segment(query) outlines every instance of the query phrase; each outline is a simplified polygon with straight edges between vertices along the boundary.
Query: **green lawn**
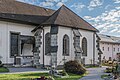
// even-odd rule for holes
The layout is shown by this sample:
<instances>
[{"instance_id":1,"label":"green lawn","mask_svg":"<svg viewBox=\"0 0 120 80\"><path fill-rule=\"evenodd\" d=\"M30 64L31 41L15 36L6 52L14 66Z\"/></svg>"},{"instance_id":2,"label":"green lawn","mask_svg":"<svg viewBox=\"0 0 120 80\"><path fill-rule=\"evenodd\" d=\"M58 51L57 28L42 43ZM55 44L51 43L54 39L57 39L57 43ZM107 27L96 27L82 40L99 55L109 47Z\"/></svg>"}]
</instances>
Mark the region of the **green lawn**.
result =
<instances>
[{"instance_id":1,"label":"green lawn","mask_svg":"<svg viewBox=\"0 0 120 80\"><path fill-rule=\"evenodd\" d=\"M99 68L99 66L87 66L84 68Z\"/></svg>"},{"instance_id":2,"label":"green lawn","mask_svg":"<svg viewBox=\"0 0 120 80\"><path fill-rule=\"evenodd\" d=\"M23 73L19 74L0 74L0 79L3 80L30 80L35 78L39 78L40 76L44 76L49 77L49 74L47 73ZM69 78L61 78L63 79L59 78L55 78L55 80L77 80L85 75L81 75L69 74Z\"/></svg>"},{"instance_id":3,"label":"green lawn","mask_svg":"<svg viewBox=\"0 0 120 80\"><path fill-rule=\"evenodd\" d=\"M102 78L108 77L108 75L101 75L101 79Z\"/></svg>"},{"instance_id":4,"label":"green lawn","mask_svg":"<svg viewBox=\"0 0 120 80\"><path fill-rule=\"evenodd\" d=\"M0 72L9 72L9 70L8 69L4 67L0 67Z\"/></svg>"}]
</instances>

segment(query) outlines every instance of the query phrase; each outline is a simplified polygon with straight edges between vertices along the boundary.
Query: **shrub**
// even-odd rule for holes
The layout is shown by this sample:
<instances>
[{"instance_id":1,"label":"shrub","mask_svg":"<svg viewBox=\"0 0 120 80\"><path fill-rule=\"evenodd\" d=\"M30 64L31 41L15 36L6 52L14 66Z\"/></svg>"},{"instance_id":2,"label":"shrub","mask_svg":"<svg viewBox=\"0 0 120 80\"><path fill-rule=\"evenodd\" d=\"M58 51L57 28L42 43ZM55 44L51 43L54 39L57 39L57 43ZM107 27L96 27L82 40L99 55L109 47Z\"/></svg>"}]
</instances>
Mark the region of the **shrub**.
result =
<instances>
[{"instance_id":1,"label":"shrub","mask_svg":"<svg viewBox=\"0 0 120 80\"><path fill-rule=\"evenodd\" d=\"M102 61L102 65L105 66L110 66L108 67L114 66L115 68L117 61L113 60L114 61L107 60L109 61L105 60L107 61Z\"/></svg>"},{"instance_id":2,"label":"shrub","mask_svg":"<svg viewBox=\"0 0 120 80\"><path fill-rule=\"evenodd\" d=\"M3 67L2 61L0 59L0 67Z\"/></svg>"},{"instance_id":3,"label":"shrub","mask_svg":"<svg viewBox=\"0 0 120 80\"><path fill-rule=\"evenodd\" d=\"M69 61L65 63L64 66L66 72L76 74L84 74L86 71L86 69L80 64L76 61Z\"/></svg>"},{"instance_id":4,"label":"shrub","mask_svg":"<svg viewBox=\"0 0 120 80\"><path fill-rule=\"evenodd\" d=\"M113 69L114 68L106 68L105 72L108 73L112 73Z\"/></svg>"},{"instance_id":5,"label":"shrub","mask_svg":"<svg viewBox=\"0 0 120 80\"><path fill-rule=\"evenodd\" d=\"M60 70L59 75L66 76L68 75L66 71L64 70L62 71L61 72Z\"/></svg>"}]
</instances>

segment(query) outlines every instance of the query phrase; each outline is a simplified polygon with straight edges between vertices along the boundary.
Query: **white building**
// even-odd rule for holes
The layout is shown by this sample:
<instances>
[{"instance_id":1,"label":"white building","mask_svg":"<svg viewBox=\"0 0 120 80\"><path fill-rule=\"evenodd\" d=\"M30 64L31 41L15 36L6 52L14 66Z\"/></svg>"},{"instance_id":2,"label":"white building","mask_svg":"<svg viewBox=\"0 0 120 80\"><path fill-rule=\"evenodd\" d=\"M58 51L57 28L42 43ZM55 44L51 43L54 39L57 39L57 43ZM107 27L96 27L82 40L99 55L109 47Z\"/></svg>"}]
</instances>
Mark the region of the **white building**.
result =
<instances>
[{"instance_id":1,"label":"white building","mask_svg":"<svg viewBox=\"0 0 120 80\"><path fill-rule=\"evenodd\" d=\"M59 9L57 11L40 7L20 2L13 0L0 0L0 49L0 53L1 59L4 64L15 65L39 65L48 66L52 63L51 62L55 65L63 65L64 61L75 60L82 61L82 63L86 65L89 64L96 64L100 61L98 59L99 55L98 53L100 52L97 46L98 40L98 36L97 38L96 32L99 32L94 27L84 20L77 15L65 6L64 5Z\"/></svg>"},{"instance_id":2,"label":"white building","mask_svg":"<svg viewBox=\"0 0 120 80\"><path fill-rule=\"evenodd\" d=\"M99 34L100 39L101 37L100 43L100 47L103 53L102 56L102 61L105 57L106 60L109 60L109 58L113 59L111 60L116 59L116 54L119 53L120 53L120 37L109 36L107 35Z\"/></svg>"}]
</instances>

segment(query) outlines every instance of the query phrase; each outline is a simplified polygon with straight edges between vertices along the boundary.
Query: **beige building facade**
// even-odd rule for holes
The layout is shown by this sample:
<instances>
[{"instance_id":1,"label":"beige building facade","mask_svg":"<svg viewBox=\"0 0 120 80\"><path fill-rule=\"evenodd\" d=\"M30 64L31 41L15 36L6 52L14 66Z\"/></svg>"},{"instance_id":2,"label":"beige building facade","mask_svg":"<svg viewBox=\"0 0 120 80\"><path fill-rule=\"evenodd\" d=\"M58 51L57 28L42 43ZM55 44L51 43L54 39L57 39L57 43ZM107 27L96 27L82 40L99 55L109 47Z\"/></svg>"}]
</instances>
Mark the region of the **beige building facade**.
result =
<instances>
[{"instance_id":1,"label":"beige building facade","mask_svg":"<svg viewBox=\"0 0 120 80\"><path fill-rule=\"evenodd\" d=\"M109 60L111 57L112 61L114 59L116 59L117 55L116 57L117 53L120 53L120 37L111 36L100 34L99 35L100 39L101 37L100 44L100 49L102 50L103 54L102 55L102 59L106 58L104 59Z\"/></svg>"}]
</instances>

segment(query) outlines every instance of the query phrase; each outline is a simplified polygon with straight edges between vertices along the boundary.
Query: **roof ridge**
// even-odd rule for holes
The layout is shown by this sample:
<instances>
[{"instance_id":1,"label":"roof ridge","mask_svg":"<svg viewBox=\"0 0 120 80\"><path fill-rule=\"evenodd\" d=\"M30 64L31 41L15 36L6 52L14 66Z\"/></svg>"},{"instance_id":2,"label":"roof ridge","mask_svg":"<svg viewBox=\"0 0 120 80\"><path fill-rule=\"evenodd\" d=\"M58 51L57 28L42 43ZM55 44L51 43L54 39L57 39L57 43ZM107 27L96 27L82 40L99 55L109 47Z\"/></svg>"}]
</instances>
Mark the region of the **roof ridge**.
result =
<instances>
[{"instance_id":1,"label":"roof ridge","mask_svg":"<svg viewBox=\"0 0 120 80\"><path fill-rule=\"evenodd\" d=\"M47 21L56 14L56 16L55 16L53 21L55 21L56 20L59 13L62 7L62 6L50 16L48 18L45 22ZM57 14L57 12L58 12L58 13ZM43 22L43 24L44 24L44 23Z\"/></svg>"},{"instance_id":2,"label":"roof ridge","mask_svg":"<svg viewBox=\"0 0 120 80\"><path fill-rule=\"evenodd\" d=\"M56 18L57 20L60 10L61 12L61 8L65 5L63 4L56 12L57 14ZM55 20L55 22L56 22L56 21ZM58 13L57 13L57 12L58 12Z\"/></svg>"}]
</instances>

